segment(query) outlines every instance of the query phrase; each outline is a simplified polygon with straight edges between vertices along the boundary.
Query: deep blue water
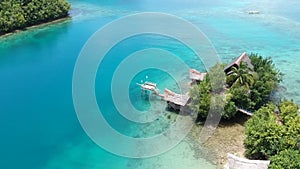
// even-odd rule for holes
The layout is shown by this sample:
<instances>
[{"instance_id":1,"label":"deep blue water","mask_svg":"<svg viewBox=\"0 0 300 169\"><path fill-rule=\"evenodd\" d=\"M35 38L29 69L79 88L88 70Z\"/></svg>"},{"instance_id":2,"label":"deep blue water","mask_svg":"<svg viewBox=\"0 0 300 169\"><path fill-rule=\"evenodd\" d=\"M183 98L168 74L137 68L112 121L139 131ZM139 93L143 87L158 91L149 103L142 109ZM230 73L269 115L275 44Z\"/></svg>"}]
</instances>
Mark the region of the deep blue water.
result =
<instances>
[{"instance_id":1,"label":"deep blue water","mask_svg":"<svg viewBox=\"0 0 300 169\"><path fill-rule=\"evenodd\" d=\"M149 0L140 1L134 0L127 1L123 0L104 1L88 0L84 1L72 0L72 20L62 23L18 33L0 40L0 160L0 168L7 169L23 168L34 169L46 168L51 169L85 169L89 168L102 169L149 168L154 164L163 163L155 168L163 168L164 164L168 168L175 168L170 155L166 154L165 161L148 161L127 159L111 154L100 148L90 140L81 127L74 110L72 98L72 76L75 63L81 49L90 36L101 27L117 18L133 13L147 11L165 12L173 14L188 20L194 24L206 34L215 47L222 61L227 62L241 53L245 51L249 53L254 52L273 58L276 65L286 76L282 84L287 89L281 93L284 97L291 98L300 104L300 92L298 88L300 81L300 72L297 68L300 64L300 13L298 1L239 1L226 1L218 0L213 2L201 1L164 0L157 2ZM100 104L112 126L121 132L130 135L135 135L139 132L132 132L132 128L141 128L146 126L133 126L119 115L112 104L109 88L112 73L119 62L132 52L149 47L155 47L169 51L179 56L191 67L199 66L199 71L205 69L188 48L173 40L163 37L144 36L132 38L119 44L109 53L98 71L96 82L98 87L95 91L98 99L104 99L108 102ZM137 75L131 84L147 80L156 81L161 89L166 87L178 90L174 80L166 73L148 70ZM149 101L140 99L140 90L131 85L131 100L138 109L149 109ZM198 159L199 167L204 166L213 166L204 159ZM261 15L248 15L247 10L261 10ZM164 128L171 124L156 122ZM183 82L187 80L187 74L181 74Z\"/></svg>"}]
</instances>

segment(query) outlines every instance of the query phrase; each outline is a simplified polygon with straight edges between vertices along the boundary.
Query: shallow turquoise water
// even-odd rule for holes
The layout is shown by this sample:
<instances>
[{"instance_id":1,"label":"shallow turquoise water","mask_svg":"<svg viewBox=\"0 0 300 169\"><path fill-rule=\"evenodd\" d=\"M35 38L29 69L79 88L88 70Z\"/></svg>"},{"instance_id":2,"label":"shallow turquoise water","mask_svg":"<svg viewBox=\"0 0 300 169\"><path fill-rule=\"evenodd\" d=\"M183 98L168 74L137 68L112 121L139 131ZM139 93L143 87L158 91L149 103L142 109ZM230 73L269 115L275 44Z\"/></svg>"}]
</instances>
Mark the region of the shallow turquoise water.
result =
<instances>
[{"instance_id":1,"label":"shallow turquoise water","mask_svg":"<svg viewBox=\"0 0 300 169\"><path fill-rule=\"evenodd\" d=\"M216 1L212 2L204 1L175 1L165 0L158 2L146 1L124 1L120 0L108 1L78 1L72 0L73 8L72 13L73 19L67 22L19 33L9 37L0 39L0 126L1 140L0 168L23 168L38 169L42 168L55 169L66 168L79 169L86 168L107 169L146 168L157 164L156 168L163 168L163 164L167 164L169 168L176 168L171 160L171 155L166 154L162 158L170 162L163 162L155 158L144 160L136 160L123 158L113 155L98 147L89 139L80 126L73 108L72 95L72 75L77 56L88 38L99 28L113 20L125 15L143 11L159 11L174 14L186 19L198 26L209 38L214 45L221 59L226 63L244 51L249 52L256 52L265 56L271 56L279 69L286 74L283 85L287 89L281 92L284 97L291 98L300 104L300 92L298 88L300 81L300 72L297 68L300 63L300 13L298 1L255 2L241 1ZM102 83L104 88L96 88L97 99L105 98L107 102L99 106L107 113L106 117L114 128L125 134L136 136L140 133L131 130L142 127L132 125L122 118L112 106L107 86L112 73L117 63L133 51L153 46L170 51L180 56L191 67L202 65L191 52L179 43L163 37L137 37L121 44L109 54L107 62L113 64L106 64L99 72L95 83ZM172 79L166 74L149 71L136 77L133 83L144 80L147 75L151 81L158 81L160 89L166 87L178 90ZM150 102L139 100L139 91L132 87L131 100L139 108L147 108ZM160 128L152 131L151 135L161 132L171 124L165 121L157 121ZM214 167L209 163L201 158L194 161L201 167ZM263 13L259 15L248 15L247 10L259 10ZM182 70L181 74L183 83L187 80L187 75ZM200 71L205 69L201 66Z\"/></svg>"}]
</instances>

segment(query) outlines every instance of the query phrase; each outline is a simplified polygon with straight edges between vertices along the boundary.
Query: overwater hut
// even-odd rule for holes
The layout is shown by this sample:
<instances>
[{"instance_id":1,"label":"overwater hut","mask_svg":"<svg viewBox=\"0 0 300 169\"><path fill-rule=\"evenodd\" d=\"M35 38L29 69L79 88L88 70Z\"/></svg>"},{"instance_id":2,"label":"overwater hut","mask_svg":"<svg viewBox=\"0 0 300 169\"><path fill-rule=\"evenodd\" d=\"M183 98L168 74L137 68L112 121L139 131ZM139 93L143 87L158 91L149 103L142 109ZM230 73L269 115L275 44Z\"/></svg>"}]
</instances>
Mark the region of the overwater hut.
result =
<instances>
[{"instance_id":1,"label":"overwater hut","mask_svg":"<svg viewBox=\"0 0 300 169\"><path fill-rule=\"evenodd\" d=\"M182 106L183 107L186 106L190 98L191 97L187 94L184 95L178 94L168 89L165 89L164 92L164 100L167 101L169 107L170 107L176 110L180 110Z\"/></svg>"},{"instance_id":2,"label":"overwater hut","mask_svg":"<svg viewBox=\"0 0 300 169\"><path fill-rule=\"evenodd\" d=\"M243 53L238 57L235 59L224 68L224 71L228 76L231 72L231 68L234 67L239 68L240 65L242 61L246 63L250 69L253 69L253 64L252 66L251 60L248 56L246 52Z\"/></svg>"},{"instance_id":3,"label":"overwater hut","mask_svg":"<svg viewBox=\"0 0 300 169\"><path fill-rule=\"evenodd\" d=\"M190 78L192 81L192 83L198 83L204 80L205 77L207 73L202 73L194 69L190 69L189 73L190 71Z\"/></svg>"},{"instance_id":4,"label":"overwater hut","mask_svg":"<svg viewBox=\"0 0 300 169\"><path fill-rule=\"evenodd\" d=\"M163 97L163 93L162 95L157 87L157 84L155 83L150 82L146 82L143 84L136 84L140 86L141 86L142 90L145 91L151 91L155 93L153 94L159 95L157 96Z\"/></svg>"},{"instance_id":5,"label":"overwater hut","mask_svg":"<svg viewBox=\"0 0 300 169\"><path fill-rule=\"evenodd\" d=\"M148 90L153 91L157 90L157 84L156 83L148 82L144 82L146 83L139 85L141 86L143 90Z\"/></svg>"}]
</instances>

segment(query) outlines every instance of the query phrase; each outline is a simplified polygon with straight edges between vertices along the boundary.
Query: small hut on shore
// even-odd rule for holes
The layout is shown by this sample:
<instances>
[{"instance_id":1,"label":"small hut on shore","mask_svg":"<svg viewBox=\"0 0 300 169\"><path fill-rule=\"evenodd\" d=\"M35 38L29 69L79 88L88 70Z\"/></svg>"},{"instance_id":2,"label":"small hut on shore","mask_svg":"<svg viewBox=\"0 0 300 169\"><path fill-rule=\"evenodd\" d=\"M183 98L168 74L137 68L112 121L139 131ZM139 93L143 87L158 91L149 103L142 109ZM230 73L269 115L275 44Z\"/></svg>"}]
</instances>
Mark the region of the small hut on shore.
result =
<instances>
[{"instance_id":1,"label":"small hut on shore","mask_svg":"<svg viewBox=\"0 0 300 169\"><path fill-rule=\"evenodd\" d=\"M253 64L252 66L251 60L248 56L246 52L243 53L238 57L235 59L224 68L224 71L226 74L227 75L231 74L231 68L234 67L239 68L239 67L241 63L241 62L245 62L251 70L252 68L253 70Z\"/></svg>"}]
</instances>

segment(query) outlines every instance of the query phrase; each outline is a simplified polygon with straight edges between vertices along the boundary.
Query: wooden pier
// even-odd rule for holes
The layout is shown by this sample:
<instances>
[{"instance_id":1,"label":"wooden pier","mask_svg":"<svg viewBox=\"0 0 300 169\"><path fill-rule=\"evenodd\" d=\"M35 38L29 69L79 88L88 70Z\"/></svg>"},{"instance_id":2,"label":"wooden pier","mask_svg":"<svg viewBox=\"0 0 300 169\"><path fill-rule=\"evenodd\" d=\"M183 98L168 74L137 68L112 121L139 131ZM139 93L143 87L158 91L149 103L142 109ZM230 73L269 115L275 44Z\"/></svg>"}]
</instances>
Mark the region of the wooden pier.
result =
<instances>
[{"instance_id":1,"label":"wooden pier","mask_svg":"<svg viewBox=\"0 0 300 169\"><path fill-rule=\"evenodd\" d=\"M160 93L160 91L158 88L156 83L150 82L146 82L143 84L139 84L137 85L141 86L142 90L151 91L156 95L159 96L167 102L169 107L170 107L176 110L180 110L181 107L185 107L190 99L190 97L188 93L184 94L186 95L178 94L174 92L169 89L164 89L164 93Z\"/></svg>"},{"instance_id":2,"label":"wooden pier","mask_svg":"<svg viewBox=\"0 0 300 169\"><path fill-rule=\"evenodd\" d=\"M153 93L161 97L163 97L165 96L161 93L160 92L158 88L157 89L157 84L155 83L150 82L146 82L143 84L137 84L140 85L143 91L150 91L155 92Z\"/></svg>"},{"instance_id":3,"label":"wooden pier","mask_svg":"<svg viewBox=\"0 0 300 169\"><path fill-rule=\"evenodd\" d=\"M185 95L175 93L169 89L165 88L164 91L164 93L161 93L157 86L157 84L152 82L146 82L143 84L138 84L142 89L144 91L152 91L153 93L154 94L160 97L165 101L167 102L169 108L173 108L175 110L180 110L183 108L187 107L188 102L189 104L190 97L188 93L184 94ZM237 111L252 117L253 113L241 108L238 108Z\"/></svg>"}]
</instances>

